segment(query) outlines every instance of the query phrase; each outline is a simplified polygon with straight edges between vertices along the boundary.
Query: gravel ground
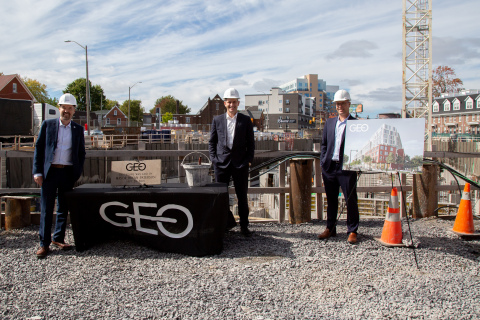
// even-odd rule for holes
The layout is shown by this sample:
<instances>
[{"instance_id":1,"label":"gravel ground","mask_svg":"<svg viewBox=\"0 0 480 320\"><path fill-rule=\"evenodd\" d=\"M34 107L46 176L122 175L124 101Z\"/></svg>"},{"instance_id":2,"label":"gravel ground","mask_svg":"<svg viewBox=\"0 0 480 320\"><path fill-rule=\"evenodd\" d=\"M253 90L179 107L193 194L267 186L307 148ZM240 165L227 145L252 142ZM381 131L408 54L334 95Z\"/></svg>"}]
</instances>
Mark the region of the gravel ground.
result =
<instances>
[{"instance_id":1,"label":"gravel ground","mask_svg":"<svg viewBox=\"0 0 480 320\"><path fill-rule=\"evenodd\" d=\"M325 221L295 225L272 223L250 225L255 234L250 238L242 238L238 229L226 234L224 250L220 255L200 258L159 252L130 242L116 241L102 244L84 252L54 250L45 260L38 260L34 255L38 245L36 226L0 233L0 319L480 319L480 240L464 241L448 231L454 222L433 218L410 221L419 268L415 265L414 252L411 248L385 248L373 239L381 235L383 219L361 220L358 245L347 244L345 221L339 221L338 236L326 242L317 240L315 236L324 229ZM67 229L67 242L73 243L72 231ZM408 230L405 221L403 231Z\"/></svg>"}]
</instances>

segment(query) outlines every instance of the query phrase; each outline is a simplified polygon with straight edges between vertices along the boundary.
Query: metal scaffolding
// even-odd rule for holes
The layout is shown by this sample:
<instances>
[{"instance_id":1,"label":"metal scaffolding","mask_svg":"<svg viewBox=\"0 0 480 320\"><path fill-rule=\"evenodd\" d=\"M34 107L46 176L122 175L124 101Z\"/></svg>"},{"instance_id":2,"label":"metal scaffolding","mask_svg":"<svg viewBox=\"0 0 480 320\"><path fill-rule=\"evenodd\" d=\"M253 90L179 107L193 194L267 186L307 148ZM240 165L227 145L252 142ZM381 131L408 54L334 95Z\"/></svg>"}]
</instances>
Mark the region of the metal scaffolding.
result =
<instances>
[{"instance_id":1,"label":"metal scaffolding","mask_svg":"<svg viewBox=\"0 0 480 320\"><path fill-rule=\"evenodd\" d=\"M432 0L403 0L403 56L402 65L403 69L402 82L402 117L426 118L426 138L429 151L431 150L431 125L432 91Z\"/></svg>"}]
</instances>

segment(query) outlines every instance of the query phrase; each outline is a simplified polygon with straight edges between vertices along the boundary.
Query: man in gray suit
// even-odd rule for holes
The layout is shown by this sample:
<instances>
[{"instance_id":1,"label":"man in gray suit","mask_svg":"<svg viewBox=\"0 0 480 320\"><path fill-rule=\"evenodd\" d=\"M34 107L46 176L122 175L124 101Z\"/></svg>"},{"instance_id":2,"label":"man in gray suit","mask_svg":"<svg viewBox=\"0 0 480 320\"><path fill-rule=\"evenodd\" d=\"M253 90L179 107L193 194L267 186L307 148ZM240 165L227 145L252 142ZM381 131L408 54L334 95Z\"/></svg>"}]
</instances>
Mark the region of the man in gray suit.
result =
<instances>
[{"instance_id":1,"label":"man in gray suit","mask_svg":"<svg viewBox=\"0 0 480 320\"><path fill-rule=\"evenodd\" d=\"M251 232L248 228L249 222L248 218L249 212L247 195L248 189L248 177L249 167L253 161L255 145L252 121L248 116L238 113L238 109L240 96L237 90L233 88L228 88L224 94L224 104L226 108L226 113L215 117L212 124L211 135L209 142L209 154L214 167L215 175L215 180L218 182L229 183L232 177L238 202L238 209L240 220L241 233L247 237L251 236ZM231 211L229 211L227 221L227 231L237 225Z\"/></svg>"},{"instance_id":2,"label":"man in gray suit","mask_svg":"<svg viewBox=\"0 0 480 320\"><path fill-rule=\"evenodd\" d=\"M71 121L77 104L74 95L67 93L60 97L59 102L60 118L43 121L35 147L33 169L34 181L41 186L41 212L39 233L40 241L40 247L36 253L38 258L43 258L48 255L50 242L64 251L73 247L64 242L68 209L65 197L65 192L71 190L82 173L85 159L85 151L84 130L82 126ZM55 229L52 242L51 231L55 198L57 198L57 209Z\"/></svg>"}]
</instances>

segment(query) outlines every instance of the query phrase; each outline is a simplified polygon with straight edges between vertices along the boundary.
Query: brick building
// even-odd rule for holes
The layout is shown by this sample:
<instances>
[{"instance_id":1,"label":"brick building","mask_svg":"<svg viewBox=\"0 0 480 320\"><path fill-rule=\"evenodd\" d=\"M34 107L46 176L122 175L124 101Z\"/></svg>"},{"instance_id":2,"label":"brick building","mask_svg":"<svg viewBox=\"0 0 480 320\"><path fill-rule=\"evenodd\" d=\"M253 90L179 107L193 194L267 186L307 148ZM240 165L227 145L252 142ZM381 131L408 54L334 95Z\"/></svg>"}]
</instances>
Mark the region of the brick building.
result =
<instances>
[{"instance_id":1,"label":"brick building","mask_svg":"<svg viewBox=\"0 0 480 320\"><path fill-rule=\"evenodd\" d=\"M15 100L29 100L33 102L37 102L35 98L28 88L21 79L17 73L12 75L4 75L0 76L0 98L10 99Z\"/></svg>"},{"instance_id":2,"label":"brick building","mask_svg":"<svg viewBox=\"0 0 480 320\"><path fill-rule=\"evenodd\" d=\"M474 137L480 137L480 90L464 90L455 94L444 94L441 98L436 98L432 106L432 137L449 137L452 135Z\"/></svg>"}]
</instances>

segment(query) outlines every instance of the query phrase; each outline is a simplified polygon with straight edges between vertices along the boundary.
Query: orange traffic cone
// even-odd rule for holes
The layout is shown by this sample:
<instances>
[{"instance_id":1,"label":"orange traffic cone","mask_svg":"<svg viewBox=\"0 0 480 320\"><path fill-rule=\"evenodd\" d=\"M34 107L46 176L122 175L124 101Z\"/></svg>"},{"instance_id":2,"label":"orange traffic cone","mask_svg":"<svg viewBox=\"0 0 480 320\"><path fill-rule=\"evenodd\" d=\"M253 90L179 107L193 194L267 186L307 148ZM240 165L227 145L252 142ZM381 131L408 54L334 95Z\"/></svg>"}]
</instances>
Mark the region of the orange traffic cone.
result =
<instances>
[{"instance_id":1,"label":"orange traffic cone","mask_svg":"<svg viewBox=\"0 0 480 320\"><path fill-rule=\"evenodd\" d=\"M464 237L475 236L475 237L480 236L480 234L475 232L474 227L472 210L472 206L470 198L470 184L466 182L464 189L455 221L452 231L457 234Z\"/></svg>"},{"instance_id":2,"label":"orange traffic cone","mask_svg":"<svg viewBox=\"0 0 480 320\"><path fill-rule=\"evenodd\" d=\"M402 243L403 234L402 231L402 227L400 219L400 212L399 205L397 188L394 187L391 192L389 204L387 211L381 238L374 238L382 244L389 247L402 247L406 245Z\"/></svg>"}]
</instances>

